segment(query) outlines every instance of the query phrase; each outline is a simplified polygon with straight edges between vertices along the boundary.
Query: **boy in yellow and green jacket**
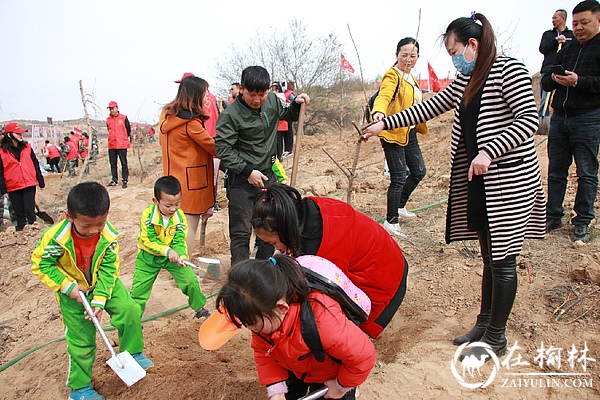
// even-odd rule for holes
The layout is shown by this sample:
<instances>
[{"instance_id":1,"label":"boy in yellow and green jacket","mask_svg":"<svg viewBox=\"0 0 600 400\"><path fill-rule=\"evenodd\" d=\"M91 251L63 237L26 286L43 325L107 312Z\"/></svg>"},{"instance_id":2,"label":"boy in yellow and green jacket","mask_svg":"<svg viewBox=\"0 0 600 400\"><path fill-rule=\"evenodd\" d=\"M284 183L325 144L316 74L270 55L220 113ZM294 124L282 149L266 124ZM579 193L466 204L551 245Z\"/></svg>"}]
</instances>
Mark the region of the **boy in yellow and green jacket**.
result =
<instances>
[{"instance_id":1,"label":"boy in yellow and green jacket","mask_svg":"<svg viewBox=\"0 0 600 400\"><path fill-rule=\"evenodd\" d=\"M160 178L155 182L153 204L147 207L142 214L140 224L140 232L138 238L138 251L133 281L130 293L134 301L139 304L143 313L147 302L151 294L152 287L161 269L165 269L170 273L181 290L188 298L188 303L192 309L196 311L196 318L209 316L208 311L203 308L206 303L206 299L200 288L198 279L190 266L185 266L184 261L189 258L186 240L188 229L187 221L185 215L181 209L181 186L179 180L172 176L165 176Z\"/></svg>"},{"instance_id":2,"label":"boy in yellow and green jacket","mask_svg":"<svg viewBox=\"0 0 600 400\"><path fill-rule=\"evenodd\" d=\"M104 310L110 315L110 322L118 331L121 351L128 351L145 370L154 364L142 354L144 345L141 324L141 311L138 305L133 301L124 285L118 277L120 264L119 255L118 232L107 220L110 203L109 195L104 186L96 182L84 182L73 187L68 195L66 219L46 230L43 234L32 255L32 272L55 293L61 311L69 358L69 370L67 384L71 388L70 399L104 399L92 387L92 366L96 353L96 329L83 307L79 292L85 293L96 316L100 321Z\"/></svg>"}]
</instances>

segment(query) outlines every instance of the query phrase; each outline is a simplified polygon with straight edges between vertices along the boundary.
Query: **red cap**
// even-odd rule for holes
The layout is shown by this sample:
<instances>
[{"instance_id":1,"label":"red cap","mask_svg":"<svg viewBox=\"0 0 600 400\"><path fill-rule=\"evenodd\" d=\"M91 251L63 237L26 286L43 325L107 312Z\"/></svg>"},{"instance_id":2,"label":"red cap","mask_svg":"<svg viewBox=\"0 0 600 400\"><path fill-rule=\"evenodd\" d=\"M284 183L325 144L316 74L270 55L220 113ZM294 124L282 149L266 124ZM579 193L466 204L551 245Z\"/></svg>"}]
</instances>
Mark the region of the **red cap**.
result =
<instances>
[{"instance_id":1,"label":"red cap","mask_svg":"<svg viewBox=\"0 0 600 400\"><path fill-rule=\"evenodd\" d=\"M10 122L4 126L4 133L14 133L21 134L25 132L29 132L27 131L29 130L21 128L17 122Z\"/></svg>"},{"instance_id":2,"label":"red cap","mask_svg":"<svg viewBox=\"0 0 600 400\"><path fill-rule=\"evenodd\" d=\"M185 72L181 78L178 80L173 81L176 83L181 83L182 80L187 77L192 77L196 76L192 73L190 72Z\"/></svg>"},{"instance_id":3,"label":"red cap","mask_svg":"<svg viewBox=\"0 0 600 400\"><path fill-rule=\"evenodd\" d=\"M118 105L117 102L113 101L110 101L108 106L107 108L117 107L118 109Z\"/></svg>"}]
</instances>

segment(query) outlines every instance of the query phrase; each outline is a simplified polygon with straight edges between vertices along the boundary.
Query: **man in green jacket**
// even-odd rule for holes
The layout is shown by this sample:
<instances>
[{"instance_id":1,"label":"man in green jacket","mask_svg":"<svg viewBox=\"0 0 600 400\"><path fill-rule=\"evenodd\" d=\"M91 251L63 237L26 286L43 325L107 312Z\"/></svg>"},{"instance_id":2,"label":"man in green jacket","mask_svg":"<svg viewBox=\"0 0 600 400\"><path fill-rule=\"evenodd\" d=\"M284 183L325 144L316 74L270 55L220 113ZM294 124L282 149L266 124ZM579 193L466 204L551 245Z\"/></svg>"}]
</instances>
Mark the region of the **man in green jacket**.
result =
<instances>
[{"instance_id":1,"label":"man in green jacket","mask_svg":"<svg viewBox=\"0 0 600 400\"><path fill-rule=\"evenodd\" d=\"M260 66L250 66L243 70L239 90L239 96L221 113L216 127L217 133L215 144L217 155L228 170L225 183L229 205L229 222L231 265L249 258L250 239L252 231L250 222L253 206L258 195L264 186L277 180L272 170L272 166L276 159L277 145L277 127L279 119L294 121L298 120L300 103L309 103L310 97L304 93L297 96L291 104L283 104L269 89L271 83L269 74L266 69ZM271 245L257 239L258 250L256 258L265 259L271 256L274 250Z\"/></svg>"}]
</instances>

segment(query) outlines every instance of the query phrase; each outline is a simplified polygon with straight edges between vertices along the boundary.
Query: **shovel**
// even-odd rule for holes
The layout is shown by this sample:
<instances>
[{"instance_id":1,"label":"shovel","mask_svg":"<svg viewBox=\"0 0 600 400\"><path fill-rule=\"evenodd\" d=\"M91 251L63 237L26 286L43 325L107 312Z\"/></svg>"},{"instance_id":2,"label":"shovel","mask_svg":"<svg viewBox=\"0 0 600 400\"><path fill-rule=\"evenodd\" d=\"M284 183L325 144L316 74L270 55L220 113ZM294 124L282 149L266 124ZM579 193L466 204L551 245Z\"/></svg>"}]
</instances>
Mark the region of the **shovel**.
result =
<instances>
[{"instance_id":1,"label":"shovel","mask_svg":"<svg viewBox=\"0 0 600 400\"><path fill-rule=\"evenodd\" d=\"M85 309L88 315L92 320L95 326L108 348L111 354L111 358L106 362L111 368L128 387L132 385L146 376L146 372L135 360L128 351L116 354L97 318L94 314L91 306L86 298L84 293L80 290L79 294Z\"/></svg>"},{"instance_id":2,"label":"shovel","mask_svg":"<svg viewBox=\"0 0 600 400\"><path fill-rule=\"evenodd\" d=\"M54 224L54 220L47 212L43 211L41 211L39 206L36 202L35 206L35 210L36 210L35 214L46 223L51 225Z\"/></svg>"},{"instance_id":3,"label":"shovel","mask_svg":"<svg viewBox=\"0 0 600 400\"><path fill-rule=\"evenodd\" d=\"M216 259L206 258L202 257L198 257L198 260L202 263L208 264L208 267L204 268L197 265L188 260L183 260L183 264L184 264L193 268L204 271L209 277L220 281L220 260Z\"/></svg>"},{"instance_id":4,"label":"shovel","mask_svg":"<svg viewBox=\"0 0 600 400\"><path fill-rule=\"evenodd\" d=\"M307 395L302 397L297 400L314 400L319 399L325 395L328 391L328 387L324 387L320 389Z\"/></svg>"}]
</instances>

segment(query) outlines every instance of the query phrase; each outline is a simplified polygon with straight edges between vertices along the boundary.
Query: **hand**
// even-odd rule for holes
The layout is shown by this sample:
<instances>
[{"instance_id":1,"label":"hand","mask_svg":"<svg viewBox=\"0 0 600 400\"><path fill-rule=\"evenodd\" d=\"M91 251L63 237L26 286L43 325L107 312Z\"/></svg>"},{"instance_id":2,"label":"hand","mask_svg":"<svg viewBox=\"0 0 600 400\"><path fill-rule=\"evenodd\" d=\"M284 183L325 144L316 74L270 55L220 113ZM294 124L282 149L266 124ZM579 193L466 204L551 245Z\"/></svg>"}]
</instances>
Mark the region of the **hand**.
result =
<instances>
[{"instance_id":1,"label":"hand","mask_svg":"<svg viewBox=\"0 0 600 400\"><path fill-rule=\"evenodd\" d=\"M473 176L473 174L478 175L482 175L488 172L488 168L491 163L491 160L488 155L484 152L480 151L478 155L472 160L468 173L468 180L471 181Z\"/></svg>"},{"instance_id":2,"label":"hand","mask_svg":"<svg viewBox=\"0 0 600 400\"><path fill-rule=\"evenodd\" d=\"M334 399L338 399L342 398L345 394L345 392L339 390L338 388L338 384L336 383L336 379L332 379L325 382L323 383L327 386L328 390L326 394L325 393L324 398Z\"/></svg>"},{"instance_id":3,"label":"hand","mask_svg":"<svg viewBox=\"0 0 600 400\"><path fill-rule=\"evenodd\" d=\"M268 181L268 177L263 174L259 171L257 170L253 170L247 180L253 186L262 188L265 187L264 182Z\"/></svg>"},{"instance_id":4,"label":"hand","mask_svg":"<svg viewBox=\"0 0 600 400\"><path fill-rule=\"evenodd\" d=\"M85 290L81 285L77 284L76 284L74 288L71 291L69 295L69 297L77 301L81 304L83 304L83 302L80 296L79 292L84 292L85 294Z\"/></svg>"},{"instance_id":5,"label":"hand","mask_svg":"<svg viewBox=\"0 0 600 400\"><path fill-rule=\"evenodd\" d=\"M102 315L103 309L99 307L93 307L92 310L95 317L97 318L98 322L101 322ZM93 319L88 315L87 314L86 319L91 321Z\"/></svg>"},{"instance_id":6,"label":"hand","mask_svg":"<svg viewBox=\"0 0 600 400\"><path fill-rule=\"evenodd\" d=\"M384 114L380 112L376 112L372 117L373 121L378 122L382 120L385 116Z\"/></svg>"},{"instance_id":7,"label":"hand","mask_svg":"<svg viewBox=\"0 0 600 400\"><path fill-rule=\"evenodd\" d=\"M371 124L367 126L362 129L363 137L365 141L370 137L378 135L383 129L385 124L381 121L380 121L373 124Z\"/></svg>"},{"instance_id":8,"label":"hand","mask_svg":"<svg viewBox=\"0 0 600 400\"><path fill-rule=\"evenodd\" d=\"M286 400L285 395L286 394L280 393L282 394L277 394L268 398L271 400Z\"/></svg>"},{"instance_id":9,"label":"hand","mask_svg":"<svg viewBox=\"0 0 600 400\"><path fill-rule=\"evenodd\" d=\"M178 265L182 267L187 266L185 263L185 261L190 261L183 257L180 257L178 261L177 260Z\"/></svg>"},{"instance_id":10,"label":"hand","mask_svg":"<svg viewBox=\"0 0 600 400\"><path fill-rule=\"evenodd\" d=\"M566 37L565 36L561 34L562 35L557 36L556 39L558 42L559 43L565 43L566 39Z\"/></svg>"},{"instance_id":11,"label":"hand","mask_svg":"<svg viewBox=\"0 0 600 400\"><path fill-rule=\"evenodd\" d=\"M308 95L305 93L301 93L301 94L295 97L294 102L298 104L306 103L307 106L310 102L310 99Z\"/></svg>"},{"instance_id":12,"label":"hand","mask_svg":"<svg viewBox=\"0 0 600 400\"><path fill-rule=\"evenodd\" d=\"M567 75L558 75L553 73L552 75L552 79L561 85L566 86L573 86L578 80L578 75L575 73L571 71L565 71Z\"/></svg>"},{"instance_id":13,"label":"hand","mask_svg":"<svg viewBox=\"0 0 600 400\"><path fill-rule=\"evenodd\" d=\"M168 254L168 257L169 261L180 264L181 257L180 256L177 252L172 249L171 249Z\"/></svg>"}]
</instances>

